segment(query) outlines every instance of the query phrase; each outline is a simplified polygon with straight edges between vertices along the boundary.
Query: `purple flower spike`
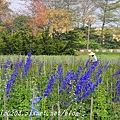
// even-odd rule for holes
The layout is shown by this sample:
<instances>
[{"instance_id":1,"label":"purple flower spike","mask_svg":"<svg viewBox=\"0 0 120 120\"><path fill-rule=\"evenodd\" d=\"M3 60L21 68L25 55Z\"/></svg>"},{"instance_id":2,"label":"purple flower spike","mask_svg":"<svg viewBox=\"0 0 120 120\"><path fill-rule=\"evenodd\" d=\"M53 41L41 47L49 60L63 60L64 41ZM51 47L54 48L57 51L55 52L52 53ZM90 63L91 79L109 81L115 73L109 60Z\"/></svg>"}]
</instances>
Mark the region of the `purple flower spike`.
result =
<instances>
[{"instance_id":1,"label":"purple flower spike","mask_svg":"<svg viewBox=\"0 0 120 120\"><path fill-rule=\"evenodd\" d=\"M32 54L30 53L28 53L28 58L26 59L26 63L24 65L24 69L22 73L22 78L24 78L26 74L27 74L29 69L32 62L31 57Z\"/></svg>"},{"instance_id":2,"label":"purple flower spike","mask_svg":"<svg viewBox=\"0 0 120 120\"><path fill-rule=\"evenodd\" d=\"M38 71L39 76L42 70L42 68L44 64L44 63L43 61Z\"/></svg>"}]
</instances>

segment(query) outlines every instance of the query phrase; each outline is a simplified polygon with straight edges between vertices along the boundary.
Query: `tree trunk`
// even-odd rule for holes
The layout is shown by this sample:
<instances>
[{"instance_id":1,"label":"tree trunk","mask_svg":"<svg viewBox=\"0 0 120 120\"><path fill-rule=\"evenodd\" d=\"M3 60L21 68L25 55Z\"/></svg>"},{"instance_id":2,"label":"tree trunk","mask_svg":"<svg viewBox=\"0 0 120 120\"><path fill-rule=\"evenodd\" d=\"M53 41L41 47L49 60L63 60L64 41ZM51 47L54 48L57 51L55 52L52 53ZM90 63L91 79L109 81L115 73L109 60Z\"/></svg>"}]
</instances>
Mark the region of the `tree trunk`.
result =
<instances>
[{"instance_id":1,"label":"tree trunk","mask_svg":"<svg viewBox=\"0 0 120 120\"><path fill-rule=\"evenodd\" d=\"M102 23L101 34L101 44L104 44L104 29L106 20L106 16L107 10L108 0L106 0L106 4L104 10L104 14L102 22L104 23Z\"/></svg>"},{"instance_id":2,"label":"tree trunk","mask_svg":"<svg viewBox=\"0 0 120 120\"><path fill-rule=\"evenodd\" d=\"M90 40L89 41L90 35L90 23L88 23L88 35L87 48L87 52L89 50L89 46Z\"/></svg>"},{"instance_id":3,"label":"tree trunk","mask_svg":"<svg viewBox=\"0 0 120 120\"><path fill-rule=\"evenodd\" d=\"M105 22L105 18L104 16L103 21L101 32L101 44L105 43L104 42L104 30Z\"/></svg>"}]
</instances>

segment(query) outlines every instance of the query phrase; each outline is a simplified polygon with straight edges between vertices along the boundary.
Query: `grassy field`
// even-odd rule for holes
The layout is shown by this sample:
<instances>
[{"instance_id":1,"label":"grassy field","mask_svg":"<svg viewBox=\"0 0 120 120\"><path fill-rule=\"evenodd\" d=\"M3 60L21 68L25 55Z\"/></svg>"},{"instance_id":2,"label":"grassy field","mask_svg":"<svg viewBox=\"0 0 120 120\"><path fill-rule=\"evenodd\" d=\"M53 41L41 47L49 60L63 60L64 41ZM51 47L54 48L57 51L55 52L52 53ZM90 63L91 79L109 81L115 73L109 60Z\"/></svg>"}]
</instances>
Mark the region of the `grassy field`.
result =
<instances>
[{"instance_id":1,"label":"grassy field","mask_svg":"<svg viewBox=\"0 0 120 120\"><path fill-rule=\"evenodd\" d=\"M72 63L78 61L76 62L82 61L84 62L88 60L89 58L90 57L86 54L80 54L79 56L65 55L57 56L51 55L53 56L41 55L37 55L39 56L33 55L32 57L35 62L35 60L44 61L50 61L54 63L54 62L57 63L68 62ZM98 59L99 60L105 62L103 61L108 61L112 63L120 62L120 53L97 53L96 55ZM19 59L23 59L27 57L28 56L18 55L1 55L0 58L0 62L1 62L5 63L8 58L10 58L13 62L17 60L19 57Z\"/></svg>"}]
</instances>

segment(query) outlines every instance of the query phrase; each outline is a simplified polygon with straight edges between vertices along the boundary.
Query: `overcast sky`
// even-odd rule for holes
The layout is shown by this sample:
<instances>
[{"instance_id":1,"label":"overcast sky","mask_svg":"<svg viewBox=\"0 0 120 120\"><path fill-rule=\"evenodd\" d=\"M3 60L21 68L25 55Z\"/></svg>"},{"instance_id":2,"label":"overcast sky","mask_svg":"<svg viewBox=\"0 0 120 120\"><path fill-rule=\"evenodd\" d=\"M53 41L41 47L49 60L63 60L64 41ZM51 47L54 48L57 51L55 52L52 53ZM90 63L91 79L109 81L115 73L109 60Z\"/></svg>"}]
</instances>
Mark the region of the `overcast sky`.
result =
<instances>
[{"instance_id":1,"label":"overcast sky","mask_svg":"<svg viewBox=\"0 0 120 120\"><path fill-rule=\"evenodd\" d=\"M24 4L24 1L16 0L6 0L12 2L12 4L8 7L11 9L17 11L18 9L21 10L19 9L24 9L23 5L21 4Z\"/></svg>"}]
</instances>

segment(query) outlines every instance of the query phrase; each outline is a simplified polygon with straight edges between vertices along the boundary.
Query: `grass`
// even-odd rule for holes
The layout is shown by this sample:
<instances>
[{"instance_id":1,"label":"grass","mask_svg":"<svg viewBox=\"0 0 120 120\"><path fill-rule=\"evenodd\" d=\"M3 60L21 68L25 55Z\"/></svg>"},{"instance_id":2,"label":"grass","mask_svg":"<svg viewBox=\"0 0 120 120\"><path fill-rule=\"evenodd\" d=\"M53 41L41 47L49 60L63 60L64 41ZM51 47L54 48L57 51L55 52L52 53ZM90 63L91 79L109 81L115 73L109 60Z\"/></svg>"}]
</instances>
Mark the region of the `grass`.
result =
<instances>
[{"instance_id":1,"label":"grass","mask_svg":"<svg viewBox=\"0 0 120 120\"><path fill-rule=\"evenodd\" d=\"M32 58L34 61L35 62L36 60L43 61L48 62L46 61L51 61L51 65L54 61L54 63L64 63L62 62L67 63L72 63L77 61L80 62L78 61L82 62L81 61L85 62L90 56L89 56L86 54L81 54L77 56L69 55L60 55L62 56L56 55L49 56L47 55L33 55ZM120 53L96 53L96 55L98 59L98 60L103 61L108 61L112 63L120 62ZM5 63L8 58L10 58L14 63L16 60L17 59L23 59L27 57L23 55L0 55L0 63Z\"/></svg>"}]
</instances>

